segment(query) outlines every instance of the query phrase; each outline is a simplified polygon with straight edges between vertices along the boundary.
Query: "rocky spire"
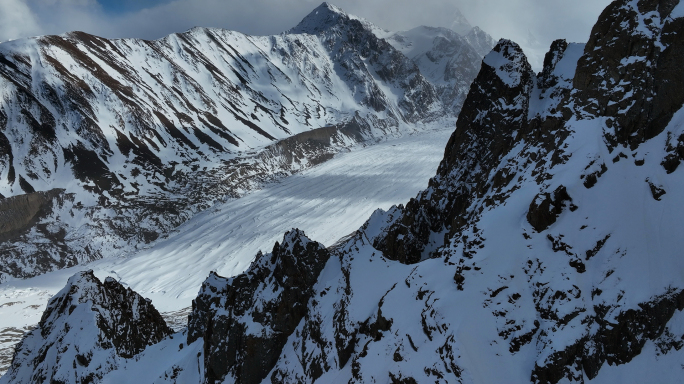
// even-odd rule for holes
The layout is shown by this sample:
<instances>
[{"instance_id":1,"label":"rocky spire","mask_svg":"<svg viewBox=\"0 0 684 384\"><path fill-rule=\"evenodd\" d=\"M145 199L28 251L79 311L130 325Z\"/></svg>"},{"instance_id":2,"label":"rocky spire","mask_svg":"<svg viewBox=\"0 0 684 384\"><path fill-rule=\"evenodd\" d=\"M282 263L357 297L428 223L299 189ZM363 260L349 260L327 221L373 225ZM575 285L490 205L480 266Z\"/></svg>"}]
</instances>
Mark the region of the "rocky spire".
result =
<instances>
[{"instance_id":1,"label":"rocky spire","mask_svg":"<svg viewBox=\"0 0 684 384\"><path fill-rule=\"evenodd\" d=\"M172 332L151 302L112 278L107 278L103 283L90 271L76 273L68 281L65 287L50 300L37 328L30 332L17 346L12 364L6 375L12 383L75 382L91 382L117 367L120 358L129 358L143 351L147 346L157 343Z\"/></svg>"},{"instance_id":2,"label":"rocky spire","mask_svg":"<svg viewBox=\"0 0 684 384\"><path fill-rule=\"evenodd\" d=\"M407 204L405 216L389 229L388 236L376 240L376 246L383 250L386 257L408 263L415 263L426 257L423 253L432 233L446 230L453 231L467 221L467 210L473 198L484 193L491 186L487 176L521 136L520 132L526 128L530 97L533 87L534 74L521 48L513 41L502 39L484 59L479 73L472 85L453 134L446 146L445 155L434 178L430 182L429 188Z\"/></svg>"},{"instance_id":3,"label":"rocky spire","mask_svg":"<svg viewBox=\"0 0 684 384\"><path fill-rule=\"evenodd\" d=\"M193 310L189 317L188 343L204 337L204 358L205 382L210 384L230 376L235 383L249 384L261 383L276 363L284 344L306 313L308 301L312 297L314 285L330 254L322 244L312 241L300 230L294 229L285 234L281 245L277 241L270 254L258 254L246 273L230 278L224 278L212 272L203 284L198 296L193 302Z\"/></svg>"}]
</instances>

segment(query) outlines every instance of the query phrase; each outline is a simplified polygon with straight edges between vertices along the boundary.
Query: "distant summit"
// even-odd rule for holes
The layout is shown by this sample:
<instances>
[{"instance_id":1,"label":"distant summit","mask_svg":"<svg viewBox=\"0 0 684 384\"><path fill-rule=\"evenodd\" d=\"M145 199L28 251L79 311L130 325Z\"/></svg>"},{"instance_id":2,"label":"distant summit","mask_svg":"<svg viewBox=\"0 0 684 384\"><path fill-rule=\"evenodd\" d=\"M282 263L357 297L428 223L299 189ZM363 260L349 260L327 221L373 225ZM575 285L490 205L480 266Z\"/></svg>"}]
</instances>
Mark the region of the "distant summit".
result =
<instances>
[{"instance_id":1,"label":"distant summit","mask_svg":"<svg viewBox=\"0 0 684 384\"><path fill-rule=\"evenodd\" d=\"M467 19L461 12L458 8L456 8L453 15L453 21L449 27L452 30L460 34L460 35L464 35L468 34L473 27Z\"/></svg>"},{"instance_id":2,"label":"distant summit","mask_svg":"<svg viewBox=\"0 0 684 384\"><path fill-rule=\"evenodd\" d=\"M316 34L337 24L341 21L349 20L351 17L340 8L330 3L324 2L307 15L297 26L287 32L288 33L303 33Z\"/></svg>"}]
</instances>

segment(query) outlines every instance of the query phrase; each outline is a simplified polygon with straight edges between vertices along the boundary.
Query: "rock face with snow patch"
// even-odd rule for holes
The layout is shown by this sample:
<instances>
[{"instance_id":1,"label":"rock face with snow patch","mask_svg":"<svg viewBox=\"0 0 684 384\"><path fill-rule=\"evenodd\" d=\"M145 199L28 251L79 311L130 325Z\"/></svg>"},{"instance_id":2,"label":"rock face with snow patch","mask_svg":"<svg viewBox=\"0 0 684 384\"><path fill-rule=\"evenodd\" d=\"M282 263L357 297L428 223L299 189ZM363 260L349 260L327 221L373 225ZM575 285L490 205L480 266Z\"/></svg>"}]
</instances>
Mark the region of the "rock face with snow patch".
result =
<instances>
[{"instance_id":1,"label":"rock face with snow patch","mask_svg":"<svg viewBox=\"0 0 684 384\"><path fill-rule=\"evenodd\" d=\"M282 244L275 244L271 253L258 255L246 273L227 279L212 273L204 283L197 298L193 302L193 308L188 321L188 345L199 338L204 338L204 366L206 383L213 383L230 377L232 382L249 384L262 382L275 364L285 343L307 312L308 303L314 292L313 287L330 255L323 245L308 239L302 231L295 229L285 234Z\"/></svg>"},{"instance_id":2,"label":"rock face with snow patch","mask_svg":"<svg viewBox=\"0 0 684 384\"><path fill-rule=\"evenodd\" d=\"M107 278L102 284L90 271L78 273L70 278L65 288L51 299L37 328L28 333L16 348L11 367L1 381L7 383L78 383L96 383L104 374L117 368L119 359L132 357L173 332L149 301L111 278Z\"/></svg>"},{"instance_id":3,"label":"rock face with snow patch","mask_svg":"<svg viewBox=\"0 0 684 384\"><path fill-rule=\"evenodd\" d=\"M601 115L606 117L606 137L611 146L626 145L633 149L643 142L660 134L684 102L684 92L680 86L684 81L684 74L680 67L684 56L684 43L681 38L684 28L684 18L670 18L671 13L680 2L676 0L652 1L614 2L604 10L599 21L592 30L585 54L580 61L573 86L579 91L577 99L579 114Z\"/></svg>"},{"instance_id":4,"label":"rock face with snow patch","mask_svg":"<svg viewBox=\"0 0 684 384\"><path fill-rule=\"evenodd\" d=\"M447 232L452 236L461 227L471 221L478 211L472 209L474 200L483 197L492 184L486 176L525 134L534 75L520 47L511 41L502 40L483 61L482 68L473 84L457 124L456 130L447 144L444 157L437 171L437 176L430 181L430 188L408 203L405 209L407 213L389 228L387 236L377 239L375 245L384 252L386 257L408 263L418 262L426 256L424 252L433 233ZM500 174L498 183L501 188L510 175ZM437 241L444 241L444 236L440 235Z\"/></svg>"}]
</instances>

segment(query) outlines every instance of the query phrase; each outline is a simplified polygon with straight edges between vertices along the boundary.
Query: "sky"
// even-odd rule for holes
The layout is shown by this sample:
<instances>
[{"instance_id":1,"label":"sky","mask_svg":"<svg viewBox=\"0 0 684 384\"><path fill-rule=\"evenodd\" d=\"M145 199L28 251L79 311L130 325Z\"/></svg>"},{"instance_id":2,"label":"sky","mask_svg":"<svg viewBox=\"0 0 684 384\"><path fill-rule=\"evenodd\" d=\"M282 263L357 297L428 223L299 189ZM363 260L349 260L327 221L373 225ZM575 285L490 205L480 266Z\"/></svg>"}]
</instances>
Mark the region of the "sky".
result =
<instances>
[{"instance_id":1,"label":"sky","mask_svg":"<svg viewBox=\"0 0 684 384\"><path fill-rule=\"evenodd\" d=\"M109 38L133 38L156 39L175 32L182 32L195 26L224 28L254 35L278 34L295 26L299 21L320 4L322 0L0 0L0 41L45 34L57 34L78 30ZM347 12L367 19L380 27L393 31L406 30L421 25L450 27L460 11L472 25L477 25L495 38L509 38L522 46L536 70L540 68L544 54L554 39L564 38L571 42L585 42L601 11L609 4L608 0L343 0L330 1Z\"/></svg>"}]
</instances>

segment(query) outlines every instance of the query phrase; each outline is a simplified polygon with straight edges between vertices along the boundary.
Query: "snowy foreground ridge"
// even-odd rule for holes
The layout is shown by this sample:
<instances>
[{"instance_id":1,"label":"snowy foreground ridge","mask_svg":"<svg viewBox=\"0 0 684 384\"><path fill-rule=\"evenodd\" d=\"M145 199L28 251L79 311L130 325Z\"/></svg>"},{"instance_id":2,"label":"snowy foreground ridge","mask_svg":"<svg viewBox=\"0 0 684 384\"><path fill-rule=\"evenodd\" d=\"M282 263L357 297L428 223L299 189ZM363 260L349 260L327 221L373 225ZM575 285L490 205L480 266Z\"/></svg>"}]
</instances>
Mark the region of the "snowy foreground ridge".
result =
<instances>
[{"instance_id":1,"label":"snowy foreground ridge","mask_svg":"<svg viewBox=\"0 0 684 384\"><path fill-rule=\"evenodd\" d=\"M89 272L79 272L50 302L39 326L18 345L12 366L0 383L314 383L568 383L681 382L684 359L684 222L683 188L684 132L684 4L677 1L617 0L602 13L586 45L554 41L539 74L533 73L524 53L516 43L502 39L485 58L467 96L437 172L424 190L406 204L375 212L358 231L327 248L298 229L289 230L270 252L260 252L245 273L231 277L209 274L193 303L186 328L171 335L153 307L112 279L102 282ZM73 337L75 328L90 338Z\"/></svg>"}]
</instances>

